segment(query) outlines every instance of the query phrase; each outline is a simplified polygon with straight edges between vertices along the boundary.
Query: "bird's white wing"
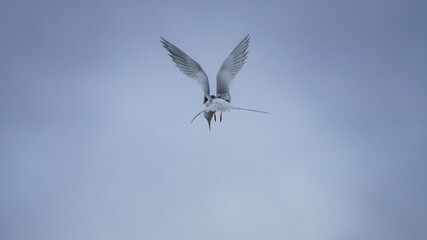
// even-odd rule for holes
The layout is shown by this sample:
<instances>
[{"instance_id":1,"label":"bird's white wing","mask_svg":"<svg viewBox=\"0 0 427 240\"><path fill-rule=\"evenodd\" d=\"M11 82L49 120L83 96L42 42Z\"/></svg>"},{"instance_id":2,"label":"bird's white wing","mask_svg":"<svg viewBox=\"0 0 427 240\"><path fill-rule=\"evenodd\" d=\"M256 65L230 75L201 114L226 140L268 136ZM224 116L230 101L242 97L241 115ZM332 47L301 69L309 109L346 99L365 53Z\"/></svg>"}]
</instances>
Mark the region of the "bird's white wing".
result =
<instances>
[{"instance_id":1,"label":"bird's white wing","mask_svg":"<svg viewBox=\"0 0 427 240\"><path fill-rule=\"evenodd\" d=\"M189 77L195 79L201 87L206 98L211 99L208 78L206 74L200 65L194 60L181 50L174 45L168 41L161 37L161 42L163 46L169 53L169 55L176 64L180 71Z\"/></svg>"},{"instance_id":2,"label":"bird's white wing","mask_svg":"<svg viewBox=\"0 0 427 240\"><path fill-rule=\"evenodd\" d=\"M236 75L240 71L244 64L247 57L250 38L248 34L236 47L231 53L225 60L222 65L217 75L217 94L216 96L230 102L231 98L229 91L230 86Z\"/></svg>"}]
</instances>

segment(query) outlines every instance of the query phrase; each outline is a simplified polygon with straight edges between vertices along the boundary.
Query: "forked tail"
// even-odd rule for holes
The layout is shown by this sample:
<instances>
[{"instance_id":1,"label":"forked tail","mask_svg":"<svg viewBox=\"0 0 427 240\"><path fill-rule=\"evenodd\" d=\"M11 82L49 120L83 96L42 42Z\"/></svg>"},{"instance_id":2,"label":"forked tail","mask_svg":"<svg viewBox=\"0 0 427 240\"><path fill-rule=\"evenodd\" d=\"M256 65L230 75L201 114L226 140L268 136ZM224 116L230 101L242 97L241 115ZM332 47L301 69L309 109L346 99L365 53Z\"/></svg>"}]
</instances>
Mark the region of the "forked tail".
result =
<instances>
[{"instance_id":1,"label":"forked tail","mask_svg":"<svg viewBox=\"0 0 427 240\"><path fill-rule=\"evenodd\" d=\"M231 110L242 110L256 112L260 113L269 114L268 112L256 110L243 108L233 106L229 105ZM206 109L205 109L201 111L195 116L193 118L191 121L191 123L202 113L206 112ZM211 111L213 110L209 110L207 111Z\"/></svg>"},{"instance_id":2,"label":"forked tail","mask_svg":"<svg viewBox=\"0 0 427 240\"><path fill-rule=\"evenodd\" d=\"M231 106L233 110L242 110L256 112L261 113L268 114L270 113L262 111L256 110L243 108L232 106Z\"/></svg>"},{"instance_id":3,"label":"forked tail","mask_svg":"<svg viewBox=\"0 0 427 240\"><path fill-rule=\"evenodd\" d=\"M191 123L202 113L206 111L204 110L203 110L197 114L191 121Z\"/></svg>"}]
</instances>

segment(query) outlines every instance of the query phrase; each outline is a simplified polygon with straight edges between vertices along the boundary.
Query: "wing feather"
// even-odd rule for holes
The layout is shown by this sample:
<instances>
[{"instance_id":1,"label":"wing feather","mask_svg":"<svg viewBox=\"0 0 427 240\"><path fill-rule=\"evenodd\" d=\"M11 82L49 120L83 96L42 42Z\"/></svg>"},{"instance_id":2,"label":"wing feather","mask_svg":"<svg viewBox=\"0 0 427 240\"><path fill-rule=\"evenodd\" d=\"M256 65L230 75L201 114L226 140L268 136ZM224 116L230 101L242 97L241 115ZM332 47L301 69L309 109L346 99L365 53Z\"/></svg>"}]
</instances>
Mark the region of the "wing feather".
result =
<instances>
[{"instance_id":1,"label":"wing feather","mask_svg":"<svg viewBox=\"0 0 427 240\"><path fill-rule=\"evenodd\" d=\"M248 50L250 38L248 34L235 48L231 53L225 60L222 65L217 75L217 97L221 98L229 102L230 102L231 98L229 91L230 86L238 72L241 70L247 58Z\"/></svg>"},{"instance_id":2,"label":"wing feather","mask_svg":"<svg viewBox=\"0 0 427 240\"><path fill-rule=\"evenodd\" d=\"M204 93L205 97L210 99L210 92L208 78L206 74L202 68L198 63L177 47L165 39L161 37L161 42L163 46L169 53L169 55L180 71L189 77L197 81Z\"/></svg>"}]
</instances>

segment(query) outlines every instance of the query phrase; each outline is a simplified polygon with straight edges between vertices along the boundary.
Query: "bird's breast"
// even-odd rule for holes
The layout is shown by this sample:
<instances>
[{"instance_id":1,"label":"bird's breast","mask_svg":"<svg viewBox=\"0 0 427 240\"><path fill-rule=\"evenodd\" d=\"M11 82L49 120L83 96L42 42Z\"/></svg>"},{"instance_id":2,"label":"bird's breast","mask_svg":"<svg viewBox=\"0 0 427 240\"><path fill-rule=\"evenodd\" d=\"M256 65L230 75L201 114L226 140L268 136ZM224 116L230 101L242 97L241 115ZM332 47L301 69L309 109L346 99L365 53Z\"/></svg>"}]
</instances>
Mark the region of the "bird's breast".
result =
<instances>
[{"instance_id":1,"label":"bird's breast","mask_svg":"<svg viewBox=\"0 0 427 240\"><path fill-rule=\"evenodd\" d=\"M212 100L211 103L206 105L207 110L212 111L224 112L232 110L231 109L231 107L229 103L222 99L216 98Z\"/></svg>"}]
</instances>

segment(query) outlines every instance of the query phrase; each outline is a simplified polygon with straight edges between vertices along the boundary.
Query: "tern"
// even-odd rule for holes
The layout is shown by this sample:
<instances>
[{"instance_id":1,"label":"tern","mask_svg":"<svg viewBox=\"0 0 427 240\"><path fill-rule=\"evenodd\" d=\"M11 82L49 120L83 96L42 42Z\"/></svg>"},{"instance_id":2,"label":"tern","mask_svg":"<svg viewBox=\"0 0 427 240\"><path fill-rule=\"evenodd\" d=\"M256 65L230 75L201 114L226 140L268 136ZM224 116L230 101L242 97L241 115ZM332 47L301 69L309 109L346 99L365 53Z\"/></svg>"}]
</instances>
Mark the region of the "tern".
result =
<instances>
[{"instance_id":1,"label":"tern","mask_svg":"<svg viewBox=\"0 0 427 240\"><path fill-rule=\"evenodd\" d=\"M229 91L230 86L237 74L242 68L247 57L250 38L248 34L234 49L222 64L217 74L217 86L216 96L210 94L210 89L207 75L199 64L189 56L177 47L162 37L161 38L161 42L163 46L169 53L169 55L175 63L179 70L189 77L197 81L203 91L204 97L203 104L205 104L205 108L194 117L191 122L193 122L202 112L209 125L209 132L211 129L211 120L213 116L216 122L216 112L220 112L220 123L222 120L222 113L233 110L243 110L269 114L267 112L237 107L230 104L231 100L231 96Z\"/></svg>"}]
</instances>

